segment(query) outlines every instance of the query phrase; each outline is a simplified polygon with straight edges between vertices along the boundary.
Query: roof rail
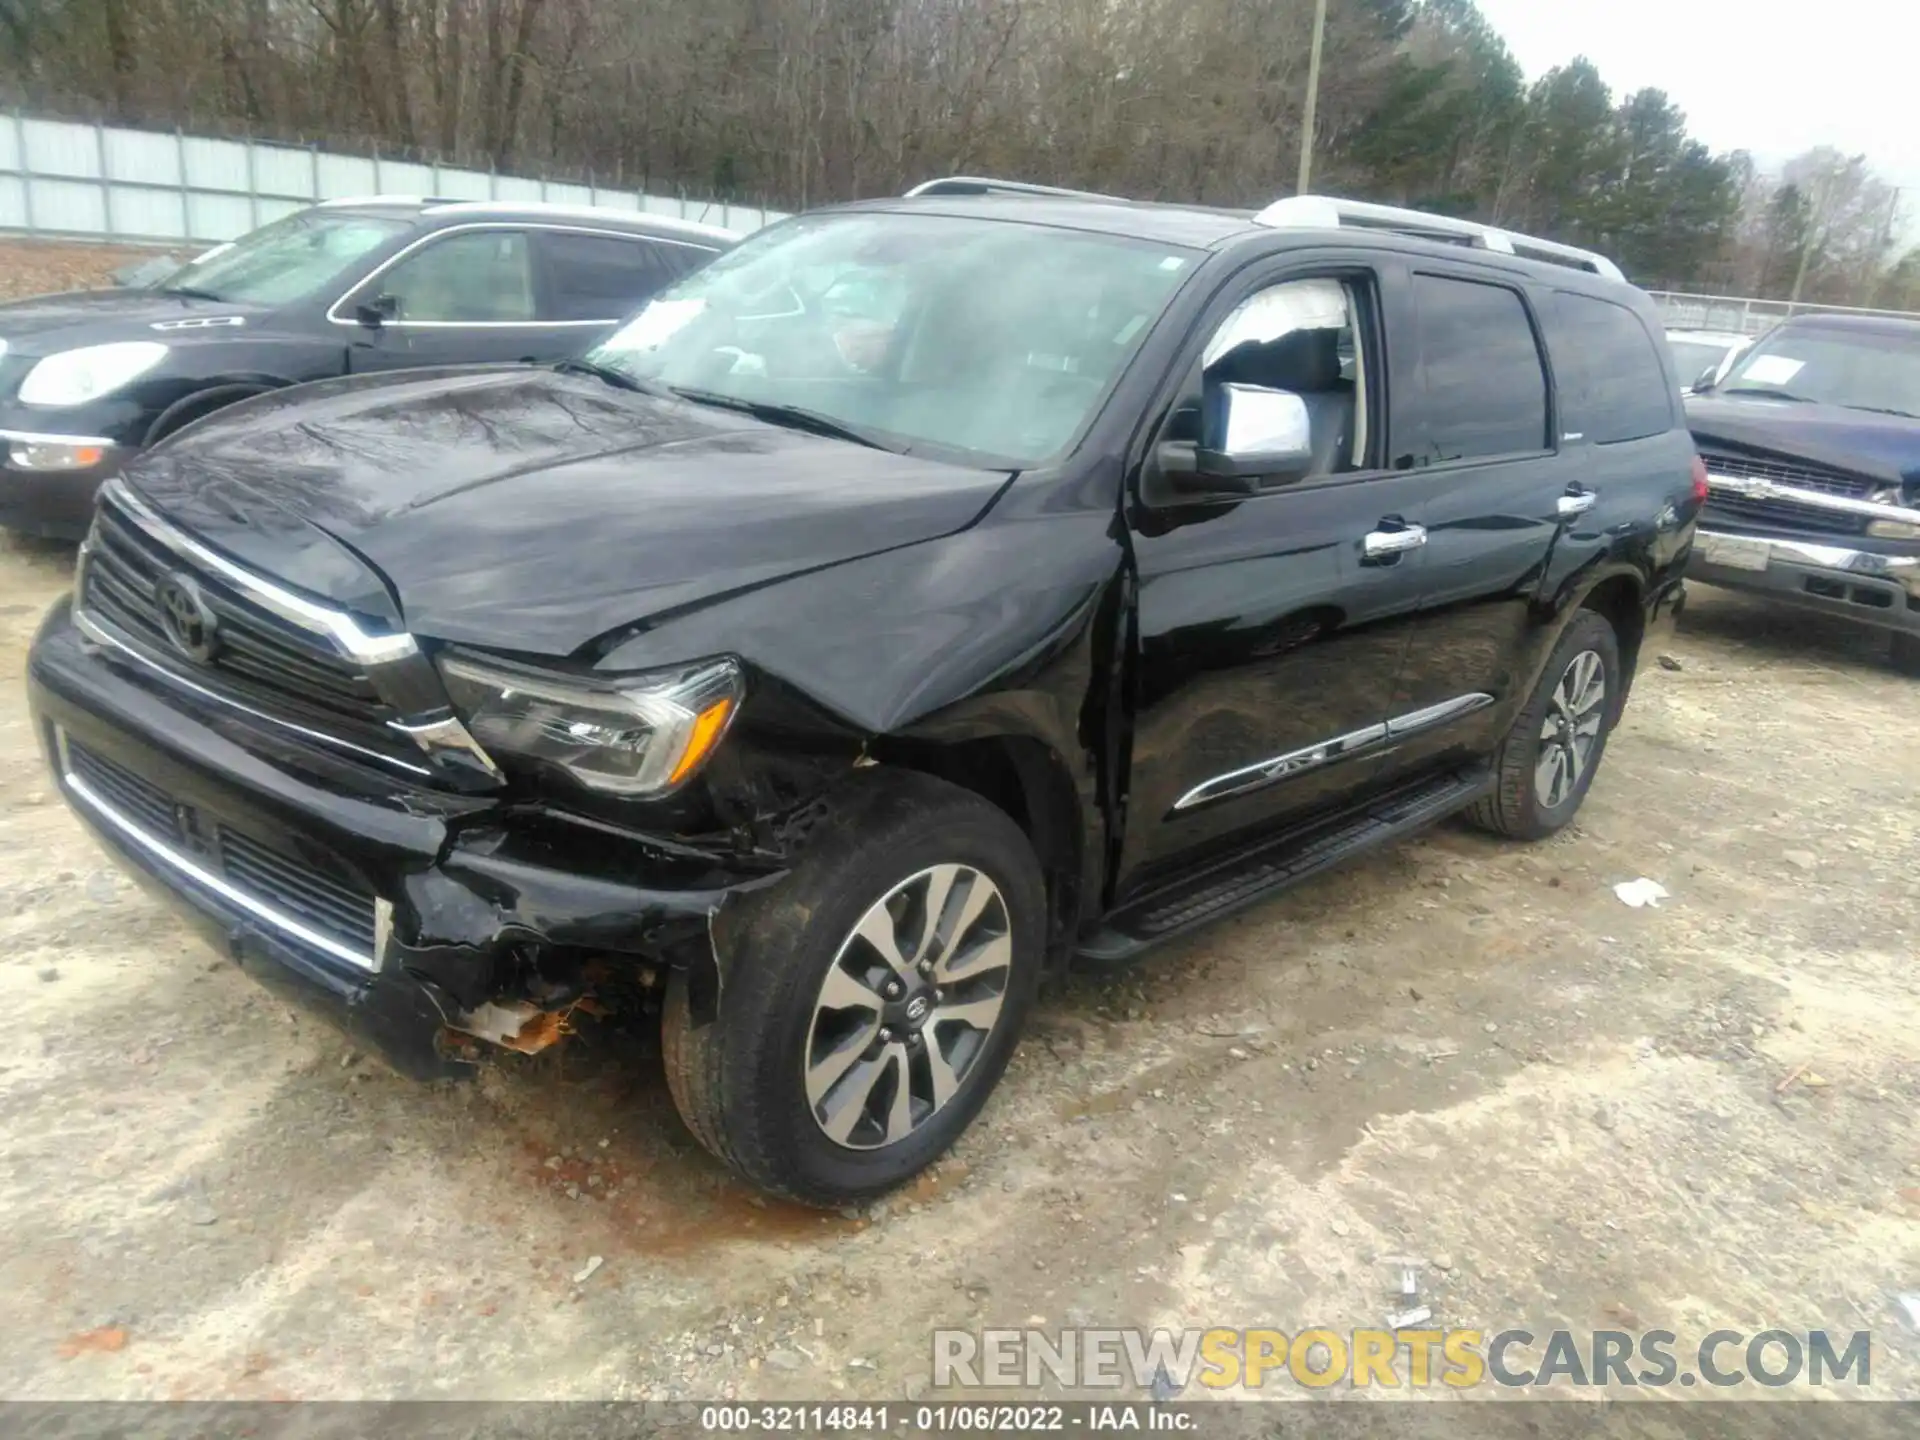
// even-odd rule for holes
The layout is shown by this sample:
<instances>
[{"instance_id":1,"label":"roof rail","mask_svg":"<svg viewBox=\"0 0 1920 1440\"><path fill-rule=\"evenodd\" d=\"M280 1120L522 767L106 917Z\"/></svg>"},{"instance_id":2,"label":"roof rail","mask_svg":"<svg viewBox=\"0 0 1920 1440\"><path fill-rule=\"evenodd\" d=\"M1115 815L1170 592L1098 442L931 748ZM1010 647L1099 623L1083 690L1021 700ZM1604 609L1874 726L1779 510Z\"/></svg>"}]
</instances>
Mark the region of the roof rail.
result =
<instances>
[{"instance_id":1,"label":"roof rail","mask_svg":"<svg viewBox=\"0 0 1920 1440\"><path fill-rule=\"evenodd\" d=\"M1482 223L1403 208L1317 195L1301 195L1280 199L1256 214L1256 223L1277 228L1338 228L1345 226L1380 229L1441 240L1462 240L1495 253L1546 259L1588 271L1607 279L1625 281L1625 275L1613 261L1593 252L1536 237L1512 233Z\"/></svg>"},{"instance_id":2,"label":"roof rail","mask_svg":"<svg viewBox=\"0 0 1920 1440\"><path fill-rule=\"evenodd\" d=\"M947 176L926 181L904 192L908 198L940 195L1002 193L1127 203L1125 197L1027 182L972 176Z\"/></svg>"}]
</instances>

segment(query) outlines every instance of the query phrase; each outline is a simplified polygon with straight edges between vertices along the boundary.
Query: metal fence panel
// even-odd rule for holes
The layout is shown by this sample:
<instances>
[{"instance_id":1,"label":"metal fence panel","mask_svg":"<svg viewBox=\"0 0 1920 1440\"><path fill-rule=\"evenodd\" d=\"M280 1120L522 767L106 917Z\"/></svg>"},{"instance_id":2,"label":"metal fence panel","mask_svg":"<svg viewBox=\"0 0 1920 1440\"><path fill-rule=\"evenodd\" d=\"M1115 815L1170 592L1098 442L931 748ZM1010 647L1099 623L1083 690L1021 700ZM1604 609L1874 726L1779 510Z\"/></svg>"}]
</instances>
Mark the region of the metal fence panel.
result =
<instances>
[{"instance_id":1,"label":"metal fence panel","mask_svg":"<svg viewBox=\"0 0 1920 1440\"><path fill-rule=\"evenodd\" d=\"M183 240L188 236L186 197L181 191L113 186L107 190L110 227L113 233Z\"/></svg>"},{"instance_id":2,"label":"metal fence panel","mask_svg":"<svg viewBox=\"0 0 1920 1440\"><path fill-rule=\"evenodd\" d=\"M427 165L386 160L377 161L378 177L374 189L378 193L431 197L435 195L433 167Z\"/></svg>"},{"instance_id":3,"label":"metal fence panel","mask_svg":"<svg viewBox=\"0 0 1920 1440\"><path fill-rule=\"evenodd\" d=\"M182 148L178 137L116 130L107 130L104 139L107 176L113 180L139 184L180 186L185 180L182 168Z\"/></svg>"},{"instance_id":4,"label":"metal fence panel","mask_svg":"<svg viewBox=\"0 0 1920 1440\"><path fill-rule=\"evenodd\" d=\"M526 201L644 211L750 231L783 216L763 209L537 178L500 176L475 170L326 152L283 145L131 130L15 115L0 115L0 231L138 242L212 243L231 239L316 200L386 193L471 200Z\"/></svg>"},{"instance_id":5,"label":"metal fence panel","mask_svg":"<svg viewBox=\"0 0 1920 1440\"><path fill-rule=\"evenodd\" d=\"M34 223L38 229L86 234L102 234L108 231L104 190L96 183L35 178L32 182L31 206Z\"/></svg>"},{"instance_id":6,"label":"metal fence panel","mask_svg":"<svg viewBox=\"0 0 1920 1440\"><path fill-rule=\"evenodd\" d=\"M318 198L341 198L376 193L378 183L373 162L365 158L340 156L320 153L315 158Z\"/></svg>"},{"instance_id":7,"label":"metal fence panel","mask_svg":"<svg viewBox=\"0 0 1920 1440\"><path fill-rule=\"evenodd\" d=\"M272 145L255 145L253 149L253 183L262 195L285 199L297 198L310 200L316 198L314 189L315 177L314 155L312 151Z\"/></svg>"},{"instance_id":8,"label":"metal fence panel","mask_svg":"<svg viewBox=\"0 0 1920 1440\"><path fill-rule=\"evenodd\" d=\"M22 122L21 129L24 152L24 169L34 176L96 178L100 175L101 137L96 127L28 119Z\"/></svg>"},{"instance_id":9,"label":"metal fence panel","mask_svg":"<svg viewBox=\"0 0 1920 1440\"><path fill-rule=\"evenodd\" d=\"M442 167L433 188L435 194L447 199L481 201L493 199L491 177L484 173Z\"/></svg>"}]
</instances>

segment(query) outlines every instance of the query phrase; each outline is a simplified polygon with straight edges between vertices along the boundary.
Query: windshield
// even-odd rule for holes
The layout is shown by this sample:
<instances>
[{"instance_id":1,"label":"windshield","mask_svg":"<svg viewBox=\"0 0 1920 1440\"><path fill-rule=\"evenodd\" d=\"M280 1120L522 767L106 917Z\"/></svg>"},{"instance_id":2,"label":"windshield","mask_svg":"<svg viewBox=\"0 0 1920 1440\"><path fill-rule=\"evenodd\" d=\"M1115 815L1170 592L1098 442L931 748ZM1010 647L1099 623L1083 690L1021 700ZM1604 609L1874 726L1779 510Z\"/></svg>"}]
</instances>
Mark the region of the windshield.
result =
<instances>
[{"instance_id":1,"label":"windshield","mask_svg":"<svg viewBox=\"0 0 1920 1440\"><path fill-rule=\"evenodd\" d=\"M1198 257L1177 247L1002 221L891 213L807 216L765 230L667 290L587 357L594 364L713 403L734 403L780 422L766 407L794 408L890 448L956 451L983 463L1023 468L1051 458L1072 443Z\"/></svg>"},{"instance_id":2,"label":"windshield","mask_svg":"<svg viewBox=\"0 0 1920 1440\"><path fill-rule=\"evenodd\" d=\"M1815 328L1796 329L1790 326L1780 328L1755 345L1727 375L1720 393L1764 394L1859 409L1920 416L1920 326L1909 333Z\"/></svg>"},{"instance_id":3,"label":"windshield","mask_svg":"<svg viewBox=\"0 0 1920 1440\"><path fill-rule=\"evenodd\" d=\"M412 227L405 221L311 209L262 227L227 245L214 248L156 284L155 289L192 291L220 301L272 305L293 302L318 290L374 250Z\"/></svg>"}]
</instances>

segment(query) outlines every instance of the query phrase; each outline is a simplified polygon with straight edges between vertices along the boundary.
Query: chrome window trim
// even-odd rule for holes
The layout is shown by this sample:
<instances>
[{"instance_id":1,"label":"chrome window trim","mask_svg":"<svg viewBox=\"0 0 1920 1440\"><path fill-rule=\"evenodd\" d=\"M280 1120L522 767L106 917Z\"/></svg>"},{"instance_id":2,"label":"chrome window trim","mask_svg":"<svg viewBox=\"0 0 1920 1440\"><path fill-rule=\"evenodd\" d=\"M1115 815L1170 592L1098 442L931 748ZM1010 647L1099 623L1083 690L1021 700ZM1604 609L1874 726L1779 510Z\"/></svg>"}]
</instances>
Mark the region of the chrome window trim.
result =
<instances>
[{"instance_id":1,"label":"chrome window trim","mask_svg":"<svg viewBox=\"0 0 1920 1440\"><path fill-rule=\"evenodd\" d=\"M247 913L307 945L369 974L378 973L378 956L350 948L215 875L148 832L96 794L70 766L65 732L58 733L62 779L69 792L84 803L87 809L165 865L177 871ZM378 906L376 902L376 930L378 934Z\"/></svg>"},{"instance_id":2,"label":"chrome window trim","mask_svg":"<svg viewBox=\"0 0 1920 1440\"><path fill-rule=\"evenodd\" d=\"M1269 786L1296 775L1391 744L1408 736L1445 724L1492 704L1495 697L1482 692L1472 692L1246 766L1206 780L1183 794L1171 807L1174 814Z\"/></svg>"},{"instance_id":3,"label":"chrome window trim","mask_svg":"<svg viewBox=\"0 0 1920 1440\"><path fill-rule=\"evenodd\" d=\"M0 429L0 441L28 444L61 445L79 447L118 448L120 442L104 437L81 436Z\"/></svg>"},{"instance_id":4,"label":"chrome window trim","mask_svg":"<svg viewBox=\"0 0 1920 1440\"><path fill-rule=\"evenodd\" d=\"M504 230L520 232L537 231L594 235L633 242L655 243L719 253L720 245L641 232L552 223L502 219L489 222L447 226L435 229L404 246L343 293L327 310L325 318L334 325L357 329L364 328L359 320L336 313L381 276L416 251L446 237L464 233ZM415 321L397 320L383 322L382 329L447 329L476 330L580 328L616 324L625 316L615 316L604 320L454 321Z\"/></svg>"},{"instance_id":5,"label":"chrome window trim","mask_svg":"<svg viewBox=\"0 0 1920 1440\"><path fill-rule=\"evenodd\" d=\"M258 709L201 685L182 673L161 663L113 633L112 629L77 606L71 611L75 625L90 641L111 647L163 677L168 682L251 717L279 726L305 738L322 742L380 762L424 778L432 778L431 770L358 745L329 733L314 730Z\"/></svg>"},{"instance_id":6,"label":"chrome window trim","mask_svg":"<svg viewBox=\"0 0 1920 1440\"><path fill-rule=\"evenodd\" d=\"M638 209L631 210L604 206L580 206L556 202L494 199L427 201L423 213L430 215L486 212L497 217L504 211L530 216L609 222L617 221L636 222L670 231L677 231L689 238L676 243L698 243L703 240L711 240L723 245L737 242L741 238L738 233L724 227Z\"/></svg>"},{"instance_id":7,"label":"chrome window trim","mask_svg":"<svg viewBox=\"0 0 1920 1440\"><path fill-rule=\"evenodd\" d=\"M1827 494L1757 477L1736 477L1708 471L1709 490L1755 500L1780 500L1870 518L1909 524L1920 524L1920 511L1912 508Z\"/></svg>"},{"instance_id":8,"label":"chrome window trim","mask_svg":"<svg viewBox=\"0 0 1920 1440\"><path fill-rule=\"evenodd\" d=\"M349 614L305 599L239 566L167 522L116 479L102 489L102 502L110 503L134 521L145 534L167 548L202 565L277 616L333 643L344 656L369 666L405 661L419 654L417 643L409 633L378 635L362 630Z\"/></svg>"}]
</instances>

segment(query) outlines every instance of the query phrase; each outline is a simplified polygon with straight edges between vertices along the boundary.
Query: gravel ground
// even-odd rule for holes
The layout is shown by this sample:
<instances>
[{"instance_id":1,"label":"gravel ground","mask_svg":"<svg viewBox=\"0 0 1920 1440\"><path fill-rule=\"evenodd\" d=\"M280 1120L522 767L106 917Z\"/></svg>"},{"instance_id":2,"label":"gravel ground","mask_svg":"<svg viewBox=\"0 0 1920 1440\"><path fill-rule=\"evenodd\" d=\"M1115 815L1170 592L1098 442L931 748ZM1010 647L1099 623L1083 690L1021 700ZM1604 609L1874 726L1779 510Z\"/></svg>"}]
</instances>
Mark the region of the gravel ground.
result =
<instances>
[{"instance_id":1,"label":"gravel ground","mask_svg":"<svg viewBox=\"0 0 1920 1440\"><path fill-rule=\"evenodd\" d=\"M404 1082L258 989L119 875L50 792L16 682L0 691L0 1002L14 1018L0 1068L0 1398L895 1398L925 1394L936 1324L1375 1326L1390 1309L1388 1256L1417 1255L1436 1324L1485 1329L1874 1330L1874 1394L1920 1399L1920 1337L1894 1297L1920 1290L1920 989L1912 965L1920 908L1920 753L1913 682L1893 674L1872 636L1698 589L1667 666L1649 664L1578 825L1540 847L1504 845L1454 825L1381 853L1161 952L1119 982L1078 981L1047 998L997 1098L948 1162L887 1204L825 1217L752 1198L695 1146L671 1111L653 1045L615 1032L489 1068L476 1083L423 1088ZM33 626L69 578L70 551L0 541L0 647L17 677ZM1610 887L1646 875L1672 892L1659 909L1627 909Z\"/></svg>"},{"instance_id":2,"label":"gravel ground","mask_svg":"<svg viewBox=\"0 0 1920 1440\"><path fill-rule=\"evenodd\" d=\"M168 253L165 248L84 243L56 243L0 238L0 299L60 292L108 285L113 271L129 263ZM183 245L171 251L184 260L201 247Z\"/></svg>"}]
</instances>

